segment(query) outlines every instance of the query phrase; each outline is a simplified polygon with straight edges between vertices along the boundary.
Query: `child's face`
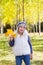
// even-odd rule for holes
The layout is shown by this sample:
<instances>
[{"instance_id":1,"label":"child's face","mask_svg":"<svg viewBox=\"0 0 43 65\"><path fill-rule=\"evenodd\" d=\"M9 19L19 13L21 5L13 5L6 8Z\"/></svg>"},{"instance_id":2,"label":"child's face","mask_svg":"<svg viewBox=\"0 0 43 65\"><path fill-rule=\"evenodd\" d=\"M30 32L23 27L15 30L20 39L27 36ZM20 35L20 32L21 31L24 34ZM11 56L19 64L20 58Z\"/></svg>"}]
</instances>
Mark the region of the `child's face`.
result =
<instances>
[{"instance_id":1,"label":"child's face","mask_svg":"<svg viewBox=\"0 0 43 65\"><path fill-rule=\"evenodd\" d=\"M20 34L23 34L25 29L25 26L19 26L18 30Z\"/></svg>"}]
</instances>

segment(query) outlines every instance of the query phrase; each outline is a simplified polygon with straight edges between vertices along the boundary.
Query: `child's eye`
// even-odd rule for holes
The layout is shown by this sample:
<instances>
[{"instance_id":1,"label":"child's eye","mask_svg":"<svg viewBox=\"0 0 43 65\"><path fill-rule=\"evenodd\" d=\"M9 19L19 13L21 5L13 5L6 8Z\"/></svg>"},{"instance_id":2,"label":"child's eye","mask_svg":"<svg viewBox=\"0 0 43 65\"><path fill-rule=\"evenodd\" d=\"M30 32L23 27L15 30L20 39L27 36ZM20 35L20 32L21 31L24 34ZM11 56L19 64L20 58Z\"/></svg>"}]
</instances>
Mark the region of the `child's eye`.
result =
<instances>
[{"instance_id":1,"label":"child's eye","mask_svg":"<svg viewBox=\"0 0 43 65\"><path fill-rule=\"evenodd\" d=\"M24 28L25 30L25 27Z\"/></svg>"}]
</instances>

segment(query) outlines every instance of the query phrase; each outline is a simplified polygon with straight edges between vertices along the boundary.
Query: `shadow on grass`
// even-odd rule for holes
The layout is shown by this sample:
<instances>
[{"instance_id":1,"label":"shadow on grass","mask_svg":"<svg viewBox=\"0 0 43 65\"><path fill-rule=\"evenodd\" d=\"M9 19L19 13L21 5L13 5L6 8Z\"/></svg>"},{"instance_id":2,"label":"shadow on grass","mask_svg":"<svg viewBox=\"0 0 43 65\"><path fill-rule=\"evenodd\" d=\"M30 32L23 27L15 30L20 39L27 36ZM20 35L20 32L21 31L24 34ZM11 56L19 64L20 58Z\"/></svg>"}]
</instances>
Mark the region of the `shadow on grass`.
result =
<instances>
[{"instance_id":1,"label":"shadow on grass","mask_svg":"<svg viewBox=\"0 0 43 65\"><path fill-rule=\"evenodd\" d=\"M15 65L15 61L7 60L2 60L1 62L0 60L0 65Z\"/></svg>"},{"instance_id":2,"label":"shadow on grass","mask_svg":"<svg viewBox=\"0 0 43 65\"><path fill-rule=\"evenodd\" d=\"M15 62L14 60L13 62L9 60L10 61L5 60L1 60L3 61L0 61L0 65L16 65ZM43 65L43 61L31 61L31 65Z\"/></svg>"},{"instance_id":3,"label":"shadow on grass","mask_svg":"<svg viewBox=\"0 0 43 65\"><path fill-rule=\"evenodd\" d=\"M43 61L34 61L30 63L32 64L30 65L43 65Z\"/></svg>"}]
</instances>

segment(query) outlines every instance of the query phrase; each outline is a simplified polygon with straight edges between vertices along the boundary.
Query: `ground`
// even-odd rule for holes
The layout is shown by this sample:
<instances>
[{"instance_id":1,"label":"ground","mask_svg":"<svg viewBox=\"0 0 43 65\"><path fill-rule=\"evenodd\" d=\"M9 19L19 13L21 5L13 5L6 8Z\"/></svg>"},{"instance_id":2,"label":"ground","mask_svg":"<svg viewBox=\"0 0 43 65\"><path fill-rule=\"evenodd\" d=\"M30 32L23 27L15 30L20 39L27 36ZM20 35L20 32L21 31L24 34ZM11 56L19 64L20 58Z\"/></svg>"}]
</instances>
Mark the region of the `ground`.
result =
<instances>
[{"instance_id":1,"label":"ground","mask_svg":"<svg viewBox=\"0 0 43 65\"><path fill-rule=\"evenodd\" d=\"M15 65L15 57L11 51L11 47L9 47L8 42L8 38L4 38L6 37L3 38L3 36L4 35L0 36L0 65ZM39 36L38 34L38 36L34 35L36 36L33 35L29 37L31 37L31 40L33 48L33 59L31 61L31 65L39 65L37 64L42 65L43 65L43 35ZM24 63L23 62L23 64L24 64Z\"/></svg>"}]
</instances>

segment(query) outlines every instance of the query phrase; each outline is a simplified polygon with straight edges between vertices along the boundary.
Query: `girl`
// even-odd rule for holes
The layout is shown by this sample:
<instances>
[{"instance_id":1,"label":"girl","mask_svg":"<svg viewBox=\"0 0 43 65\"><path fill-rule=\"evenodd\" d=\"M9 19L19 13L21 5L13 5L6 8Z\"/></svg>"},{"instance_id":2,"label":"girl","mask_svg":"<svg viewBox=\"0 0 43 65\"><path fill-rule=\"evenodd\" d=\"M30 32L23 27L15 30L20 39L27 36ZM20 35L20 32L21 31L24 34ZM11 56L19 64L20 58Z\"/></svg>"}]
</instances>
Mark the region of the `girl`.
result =
<instances>
[{"instance_id":1,"label":"girl","mask_svg":"<svg viewBox=\"0 0 43 65\"><path fill-rule=\"evenodd\" d=\"M28 33L26 29L26 23L24 22L19 22L17 26L17 33L16 31L17 35L16 38L13 38L12 34L10 37L9 45L13 48L12 49L15 55L16 61L16 65L21 65L22 63L22 59L25 63L25 65L30 65L30 57L32 60L32 47Z\"/></svg>"}]
</instances>

